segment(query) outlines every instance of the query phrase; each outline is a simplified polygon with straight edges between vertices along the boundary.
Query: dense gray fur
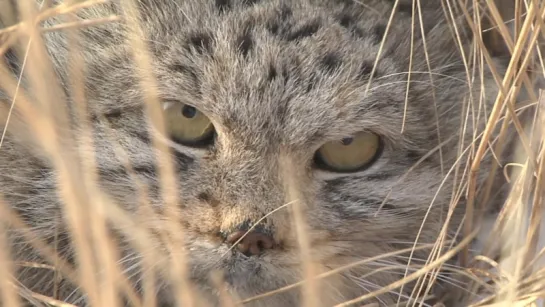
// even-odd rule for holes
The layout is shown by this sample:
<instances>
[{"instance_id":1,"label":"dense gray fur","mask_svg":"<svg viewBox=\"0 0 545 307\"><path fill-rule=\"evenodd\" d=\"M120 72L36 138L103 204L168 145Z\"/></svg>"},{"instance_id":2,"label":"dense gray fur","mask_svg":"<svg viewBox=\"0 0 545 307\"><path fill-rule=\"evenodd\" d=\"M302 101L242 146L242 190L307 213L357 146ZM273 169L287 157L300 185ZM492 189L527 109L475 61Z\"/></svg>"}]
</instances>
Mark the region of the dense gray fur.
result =
<instances>
[{"instance_id":1,"label":"dense gray fur","mask_svg":"<svg viewBox=\"0 0 545 307\"><path fill-rule=\"evenodd\" d=\"M483 88L476 80L469 86L461 51L470 59L471 33L459 22L464 49L460 50L438 0L421 1L429 63L433 72L431 82L420 27L416 22L411 83L403 133L401 133L411 46L411 1L403 2L392 24L368 94L366 88L393 3L385 0L352 1L348 0L172 0L140 0L144 38L149 45L160 96L163 101L192 104L209 116L219 133L216 142L211 148L195 149L179 146L173 148L179 187L181 222L187 229L191 276L206 301L217 302L217 294L207 277L212 269L224 270L231 291L244 299L298 281L301 271L295 234L286 209L267 217L266 224L283 247L249 258L233 252L220 259L226 248L218 235L245 221L254 221L285 203L288 198L280 171L280 160L292 161L307 208L305 212L313 254L324 270L411 246L426 216L418 243L434 243L447 215L455 182L453 173L443 181L460 154L460 133L464 117L471 119L465 128L464 147L483 126L472 117L486 118L496 92L487 73ZM85 31L82 55L87 65L86 93L94 124L97 159L102 186L120 205L132 210L138 203L135 184L126 174L97 115L106 115L141 179L149 185L151 202L159 208L162 204L157 192L158 179L137 77L122 23L91 27ZM51 241L62 218L53 169L12 132L0 151L0 190L5 201L45 239ZM364 130L379 134L386 143L381 157L369 168L358 173L340 174L319 170L312 165L313 153L325 142L340 139ZM406 257L393 257L346 271L328 281L321 292L324 305L351 299L400 279L405 270L401 268L360 277L381 266L406 263ZM69 81L65 37L62 31L45 35L47 47L62 83ZM32 290L51 296L54 279L46 270L25 268L18 271L17 277ZM297 306L301 296L294 290L253 302L250 306ZM122 12L115 3L82 10L80 18L94 18ZM13 252L16 258L36 262L39 256L14 236ZM69 281L63 283L61 294L66 301L84 303ZM453 235L462 220L464 197L452 217L449 236ZM162 279L159 299L164 306L170 306L167 279ZM439 151L435 151L405 175L418 160L448 139L442 149L443 171ZM379 296L381 302L392 303L398 299L394 292ZM428 254L418 252L413 263L422 265ZM467 111L470 87L475 101ZM69 244L61 245L69 259ZM477 105L482 94L487 106ZM403 295L410 295L412 287L406 286ZM467 155L459 161L463 171ZM389 194L379 213L379 207Z\"/></svg>"}]
</instances>

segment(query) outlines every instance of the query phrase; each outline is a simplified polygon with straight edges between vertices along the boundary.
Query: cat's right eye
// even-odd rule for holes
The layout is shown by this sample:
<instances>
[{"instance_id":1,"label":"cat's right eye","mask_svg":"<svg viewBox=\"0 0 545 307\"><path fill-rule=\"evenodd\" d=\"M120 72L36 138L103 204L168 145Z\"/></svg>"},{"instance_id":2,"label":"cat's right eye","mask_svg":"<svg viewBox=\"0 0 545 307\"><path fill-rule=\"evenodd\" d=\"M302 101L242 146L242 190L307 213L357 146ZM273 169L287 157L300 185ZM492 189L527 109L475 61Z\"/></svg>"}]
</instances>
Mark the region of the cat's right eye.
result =
<instances>
[{"instance_id":1,"label":"cat's right eye","mask_svg":"<svg viewBox=\"0 0 545 307\"><path fill-rule=\"evenodd\" d=\"M215 129L209 118L200 111L191 105L178 103L167 103L164 108L164 115L167 131L173 140L183 145L197 147L205 146L212 143Z\"/></svg>"}]
</instances>

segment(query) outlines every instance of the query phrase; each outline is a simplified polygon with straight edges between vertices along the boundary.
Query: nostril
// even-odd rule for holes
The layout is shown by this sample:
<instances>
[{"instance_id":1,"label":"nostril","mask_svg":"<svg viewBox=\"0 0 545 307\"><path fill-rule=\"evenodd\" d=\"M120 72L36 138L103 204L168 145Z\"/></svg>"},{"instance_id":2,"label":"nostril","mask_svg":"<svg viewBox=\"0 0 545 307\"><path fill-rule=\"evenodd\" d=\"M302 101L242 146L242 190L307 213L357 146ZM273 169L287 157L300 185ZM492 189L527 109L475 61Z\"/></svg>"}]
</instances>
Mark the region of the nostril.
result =
<instances>
[{"instance_id":1,"label":"nostril","mask_svg":"<svg viewBox=\"0 0 545 307\"><path fill-rule=\"evenodd\" d=\"M226 242L232 245L237 244L237 249L241 252L248 255L259 255L263 250L272 249L274 246L274 239L270 236L261 232L251 231L247 233L243 231L237 231L227 236Z\"/></svg>"},{"instance_id":2,"label":"nostril","mask_svg":"<svg viewBox=\"0 0 545 307\"><path fill-rule=\"evenodd\" d=\"M256 243L259 248L262 249L269 249L273 248L274 244L274 243L273 239L269 236L264 234L259 234L259 236Z\"/></svg>"}]
</instances>

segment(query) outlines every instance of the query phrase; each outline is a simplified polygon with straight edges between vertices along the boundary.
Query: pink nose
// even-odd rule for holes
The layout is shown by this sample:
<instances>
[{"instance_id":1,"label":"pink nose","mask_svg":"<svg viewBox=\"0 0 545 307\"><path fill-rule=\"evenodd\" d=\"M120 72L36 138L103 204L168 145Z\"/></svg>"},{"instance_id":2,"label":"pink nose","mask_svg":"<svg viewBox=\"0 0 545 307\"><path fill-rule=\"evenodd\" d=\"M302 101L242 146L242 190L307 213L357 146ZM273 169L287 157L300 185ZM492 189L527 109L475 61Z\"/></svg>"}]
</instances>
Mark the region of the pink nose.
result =
<instances>
[{"instance_id":1,"label":"pink nose","mask_svg":"<svg viewBox=\"0 0 545 307\"><path fill-rule=\"evenodd\" d=\"M239 241L236 247L239 251L248 256L258 255L265 250L274 248L274 239L270 236L261 232L253 231L253 230L247 233L239 230L229 235L226 240L229 244L233 245Z\"/></svg>"}]
</instances>

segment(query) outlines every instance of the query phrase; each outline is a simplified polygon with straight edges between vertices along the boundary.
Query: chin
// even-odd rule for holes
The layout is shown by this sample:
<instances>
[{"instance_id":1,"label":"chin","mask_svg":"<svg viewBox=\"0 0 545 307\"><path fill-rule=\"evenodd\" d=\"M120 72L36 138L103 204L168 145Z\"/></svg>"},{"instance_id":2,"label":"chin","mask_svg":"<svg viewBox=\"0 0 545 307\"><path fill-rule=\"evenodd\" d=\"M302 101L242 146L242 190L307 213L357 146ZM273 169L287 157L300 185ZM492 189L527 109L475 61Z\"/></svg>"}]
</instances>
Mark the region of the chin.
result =
<instances>
[{"instance_id":1,"label":"chin","mask_svg":"<svg viewBox=\"0 0 545 307\"><path fill-rule=\"evenodd\" d=\"M233 306L243 302L243 306L265 306L269 307L294 306L300 306L304 305L303 287L299 284L303 278L303 269L298 252L279 249L266 250L258 255L248 255L226 244L214 244L207 242L191 243L188 249L188 262L190 285L192 294L191 298L200 306ZM314 294L317 298L316 303L320 306L332 306L369 293L369 288L361 286L364 282L358 283L354 276L360 276L370 272L369 268L358 267L320 279L315 284ZM161 307L177 306L177 302L184 299L183 291L174 289L171 276L164 275L160 282L161 286L159 291L158 302ZM317 264L313 267L318 274L329 271L344 264L352 262L357 258L347 257L344 261L337 259L336 264L327 265ZM369 282L373 284L382 282L389 283L394 281L389 274L383 275L379 273L373 275ZM385 303L396 303L394 296L384 295L363 302L364 304L380 302ZM282 289L295 284L299 285L286 289ZM165 274L174 272L166 270Z\"/></svg>"},{"instance_id":2,"label":"chin","mask_svg":"<svg viewBox=\"0 0 545 307\"><path fill-rule=\"evenodd\" d=\"M235 303L241 300L247 300L295 283L300 280L300 266L295 261L279 250L269 250L256 255L246 254L226 244L215 244L207 242L192 243L188 250L188 261L189 277L192 290L192 298L204 306L221 306L226 304L225 300L230 300ZM297 306L301 304L300 288L290 290L249 301L244 306ZM184 295L172 288L172 277L164 276L159 299L161 306L175 306L176 301Z\"/></svg>"}]
</instances>

